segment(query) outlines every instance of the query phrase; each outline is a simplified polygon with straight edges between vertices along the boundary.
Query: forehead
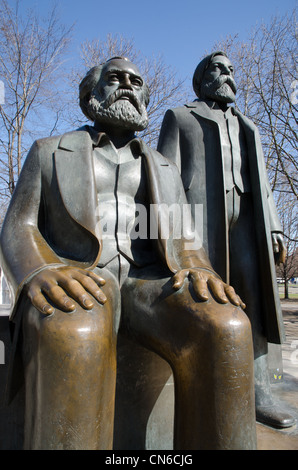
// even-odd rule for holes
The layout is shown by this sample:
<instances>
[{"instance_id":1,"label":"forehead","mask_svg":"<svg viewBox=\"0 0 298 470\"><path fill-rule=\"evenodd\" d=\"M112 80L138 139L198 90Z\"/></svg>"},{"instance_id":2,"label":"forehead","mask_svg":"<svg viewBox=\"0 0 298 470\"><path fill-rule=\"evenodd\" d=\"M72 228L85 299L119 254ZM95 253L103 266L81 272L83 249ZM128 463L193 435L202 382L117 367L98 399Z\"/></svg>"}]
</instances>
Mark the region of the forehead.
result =
<instances>
[{"instance_id":1,"label":"forehead","mask_svg":"<svg viewBox=\"0 0 298 470\"><path fill-rule=\"evenodd\" d=\"M130 62L126 60L122 59L114 59L116 60L112 60L105 65L104 64L103 71L103 75L113 71L114 72L123 72L128 73L132 75L135 75L140 76L140 72L137 67L137 66Z\"/></svg>"},{"instance_id":2,"label":"forehead","mask_svg":"<svg viewBox=\"0 0 298 470\"><path fill-rule=\"evenodd\" d=\"M218 63L228 66L231 66L232 64L228 57L221 55L215 55L211 60L209 66L213 64Z\"/></svg>"}]
</instances>

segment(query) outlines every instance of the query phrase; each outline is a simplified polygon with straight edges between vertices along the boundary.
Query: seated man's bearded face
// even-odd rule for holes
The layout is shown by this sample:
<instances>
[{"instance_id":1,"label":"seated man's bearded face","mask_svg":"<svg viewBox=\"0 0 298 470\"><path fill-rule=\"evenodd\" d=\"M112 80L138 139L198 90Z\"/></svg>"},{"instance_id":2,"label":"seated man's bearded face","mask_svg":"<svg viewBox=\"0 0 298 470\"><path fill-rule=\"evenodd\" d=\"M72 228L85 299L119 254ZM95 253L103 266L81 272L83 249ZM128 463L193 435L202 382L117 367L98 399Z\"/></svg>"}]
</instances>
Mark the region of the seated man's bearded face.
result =
<instances>
[{"instance_id":1,"label":"seated man's bearded face","mask_svg":"<svg viewBox=\"0 0 298 470\"><path fill-rule=\"evenodd\" d=\"M128 61L117 59L108 63L104 68L97 86L94 89L91 94L88 105L88 113L90 117L95 122L103 125L116 126L130 130L137 131L144 130L148 124L148 117L144 97L144 84L136 67Z\"/></svg>"}]
</instances>

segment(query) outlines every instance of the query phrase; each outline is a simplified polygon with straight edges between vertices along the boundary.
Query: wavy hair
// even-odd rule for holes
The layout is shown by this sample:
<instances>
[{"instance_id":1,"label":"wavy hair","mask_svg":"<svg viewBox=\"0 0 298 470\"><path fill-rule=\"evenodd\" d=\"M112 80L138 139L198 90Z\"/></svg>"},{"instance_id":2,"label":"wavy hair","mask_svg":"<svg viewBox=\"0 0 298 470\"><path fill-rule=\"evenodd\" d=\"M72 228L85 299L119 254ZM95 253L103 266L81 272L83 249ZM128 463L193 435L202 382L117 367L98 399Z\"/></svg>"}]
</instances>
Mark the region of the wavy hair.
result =
<instances>
[{"instance_id":1,"label":"wavy hair","mask_svg":"<svg viewBox=\"0 0 298 470\"><path fill-rule=\"evenodd\" d=\"M216 51L205 57L197 66L194 73L192 83L195 94L199 97L200 97L200 91L202 80L203 82L204 75L210 64L212 59L216 56L219 55L227 57L226 53L222 51Z\"/></svg>"},{"instance_id":2,"label":"wavy hair","mask_svg":"<svg viewBox=\"0 0 298 470\"><path fill-rule=\"evenodd\" d=\"M90 69L82 80L79 86L79 102L82 112L89 120L93 119L89 116L88 109L88 103L92 92L98 83L101 77L102 70L106 64L113 60L119 59L124 60L131 62L127 57L116 56L97 66L95 66ZM149 87L144 80L144 98L145 106L147 107L149 103L150 95Z\"/></svg>"}]
</instances>

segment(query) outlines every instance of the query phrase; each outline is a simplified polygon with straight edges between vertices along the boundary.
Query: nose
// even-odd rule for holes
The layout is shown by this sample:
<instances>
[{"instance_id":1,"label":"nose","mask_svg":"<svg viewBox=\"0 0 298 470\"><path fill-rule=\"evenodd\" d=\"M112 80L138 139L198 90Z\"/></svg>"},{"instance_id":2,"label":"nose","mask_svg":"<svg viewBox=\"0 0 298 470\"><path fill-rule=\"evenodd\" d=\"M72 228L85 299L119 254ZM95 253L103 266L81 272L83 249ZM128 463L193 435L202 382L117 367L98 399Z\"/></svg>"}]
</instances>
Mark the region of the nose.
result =
<instances>
[{"instance_id":1,"label":"nose","mask_svg":"<svg viewBox=\"0 0 298 470\"><path fill-rule=\"evenodd\" d=\"M120 83L121 88L132 89L132 84L130 79L130 75L128 73L124 73L126 74L123 74L122 79Z\"/></svg>"},{"instance_id":2,"label":"nose","mask_svg":"<svg viewBox=\"0 0 298 470\"><path fill-rule=\"evenodd\" d=\"M229 66L224 65L222 69L222 74L227 75L232 75L232 71Z\"/></svg>"}]
</instances>

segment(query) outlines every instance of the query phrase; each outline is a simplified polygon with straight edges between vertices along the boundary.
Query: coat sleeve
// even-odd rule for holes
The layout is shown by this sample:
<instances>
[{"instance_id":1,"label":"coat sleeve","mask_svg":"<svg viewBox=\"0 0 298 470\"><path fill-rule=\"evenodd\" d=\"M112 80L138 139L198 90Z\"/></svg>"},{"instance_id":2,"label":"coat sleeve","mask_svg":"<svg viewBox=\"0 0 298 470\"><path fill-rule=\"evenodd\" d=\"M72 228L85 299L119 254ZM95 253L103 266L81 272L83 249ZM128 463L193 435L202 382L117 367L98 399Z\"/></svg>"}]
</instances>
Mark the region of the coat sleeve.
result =
<instances>
[{"instance_id":1,"label":"coat sleeve","mask_svg":"<svg viewBox=\"0 0 298 470\"><path fill-rule=\"evenodd\" d=\"M176 116L173 110L168 110L165 115L162 124L160 132L158 144L157 149L161 154L176 164L180 173L181 173L181 162L180 139L180 135L179 126L177 122Z\"/></svg>"},{"instance_id":2,"label":"coat sleeve","mask_svg":"<svg viewBox=\"0 0 298 470\"><path fill-rule=\"evenodd\" d=\"M204 222L200 220L193 220L191 213L191 207L187 200L181 178L177 168L173 164L172 169L176 197L175 201L178 212L174 222L173 235L172 241L173 245L173 251L178 268L178 269L185 269L194 268L206 270L210 272L220 279L220 277L214 270L207 254L203 246L199 233L199 225Z\"/></svg>"},{"instance_id":3,"label":"coat sleeve","mask_svg":"<svg viewBox=\"0 0 298 470\"><path fill-rule=\"evenodd\" d=\"M25 283L37 272L49 265L62 265L61 261L45 241L38 228L38 220L42 196L42 184L40 158L40 150L38 141L33 144L24 164L7 212L2 229L0 238L1 254L1 263L14 298L15 304Z\"/></svg>"},{"instance_id":4,"label":"coat sleeve","mask_svg":"<svg viewBox=\"0 0 298 470\"><path fill-rule=\"evenodd\" d=\"M269 214L270 226L271 232L276 232L283 233L283 231L277 211L273 195L270 186L269 182L268 180L267 190L267 194L268 208Z\"/></svg>"},{"instance_id":5,"label":"coat sleeve","mask_svg":"<svg viewBox=\"0 0 298 470\"><path fill-rule=\"evenodd\" d=\"M282 233L283 232L277 210L272 191L270 185L266 168L265 163L262 147L261 141L258 129L255 126L255 132L256 146L258 153L259 162L260 168L260 179L262 179L263 188L264 188L267 205L268 214L269 218L269 224L271 232L278 232Z\"/></svg>"}]
</instances>

